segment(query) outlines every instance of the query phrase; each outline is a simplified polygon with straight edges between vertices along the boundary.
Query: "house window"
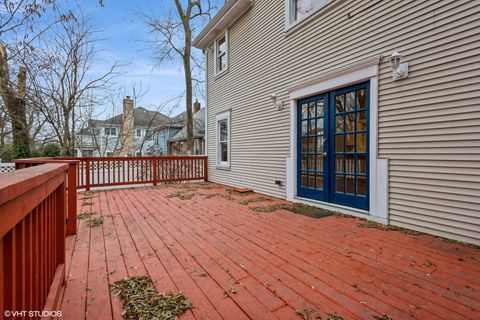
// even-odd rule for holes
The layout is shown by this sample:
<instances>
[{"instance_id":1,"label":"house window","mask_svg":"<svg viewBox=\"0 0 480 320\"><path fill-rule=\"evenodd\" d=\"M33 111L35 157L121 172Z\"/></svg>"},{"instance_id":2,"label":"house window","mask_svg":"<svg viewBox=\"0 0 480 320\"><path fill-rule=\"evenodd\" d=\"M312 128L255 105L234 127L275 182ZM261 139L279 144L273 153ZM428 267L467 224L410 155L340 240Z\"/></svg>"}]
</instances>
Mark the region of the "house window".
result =
<instances>
[{"instance_id":1,"label":"house window","mask_svg":"<svg viewBox=\"0 0 480 320\"><path fill-rule=\"evenodd\" d=\"M215 41L214 51L215 53L215 73L216 75L220 74L226 70L227 70L228 66L228 36L226 31L219 39Z\"/></svg>"},{"instance_id":2,"label":"house window","mask_svg":"<svg viewBox=\"0 0 480 320\"><path fill-rule=\"evenodd\" d=\"M142 155L142 152L136 152L136 156L139 157L143 156Z\"/></svg>"},{"instance_id":3,"label":"house window","mask_svg":"<svg viewBox=\"0 0 480 320\"><path fill-rule=\"evenodd\" d=\"M108 157L113 157L114 153L112 152L107 152L106 155Z\"/></svg>"},{"instance_id":4,"label":"house window","mask_svg":"<svg viewBox=\"0 0 480 320\"><path fill-rule=\"evenodd\" d=\"M104 132L106 136L110 136L108 135L115 136L116 134L116 128L105 128Z\"/></svg>"},{"instance_id":5,"label":"house window","mask_svg":"<svg viewBox=\"0 0 480 320\"><path fill-rule=\"evenodd\" d=\"M216 137L217 143L217 166L224 167L230 167L230 111L228 111L217 115L216 120L216 127L217 133Z\"/></svg>"},{"instance_id":6,"label":"house window","mask_svg":"<svg viewBox=\"0 0 480 320\"><path fill-rule=\"evenodd\" d=\"M136 132L136 137L141 137L142 135L142 130L141 129L137 129Z\"/></svg>"},{"instance_id":7,"label":"house window","mask_svg":"<svg viewBox=\"0 0 480 320\"><path fill-rule=\"evenodd\" d=\"M153 136L151 130L146 130L146 138L144 138L148 141L149 141L153 140Z\"/></svg>"},{"instance_id":8,"label":"house window","mask_svg":"<svg viewBox=\"0 0 480 320\"><path fill-rule=\"evenodd\" d=\"M328 4L334 0L288 0L289 9L288 7L289 15L289 23L292 24L305 18L310 15L317 10L324 7Z\"/></svg>"},{"instance_id":9,"label":"house window","mask_svg":"<svg viewBox=\"0 0 480 320\"><path fill-rule=\"evenodd\" d=\"M93 151L91 150L82 150L82 156L85 157L92 157L93 155Z\"/></svg>"}]
</instances>

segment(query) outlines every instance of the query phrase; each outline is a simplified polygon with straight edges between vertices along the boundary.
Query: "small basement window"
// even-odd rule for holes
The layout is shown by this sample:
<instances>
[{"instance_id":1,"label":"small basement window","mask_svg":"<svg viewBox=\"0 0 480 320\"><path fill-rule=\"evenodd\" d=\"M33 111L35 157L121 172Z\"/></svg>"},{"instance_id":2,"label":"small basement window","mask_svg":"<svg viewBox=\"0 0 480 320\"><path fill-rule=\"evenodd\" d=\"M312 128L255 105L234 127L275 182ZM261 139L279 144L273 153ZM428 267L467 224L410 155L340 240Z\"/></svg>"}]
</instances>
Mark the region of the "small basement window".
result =
<instances>
[{"instance_id":1,"label":"small basement window","mask_svg":"<svg viewBox=\"0 0 480 320\"><path fill-rule=\"evenodd\" d=\"M216 136L217 144L216 142L217 148L217 166L222 167L230 167L230 110L217 115L216 118L216 128L217 132Z\"/></svg>"},{"instance_id":2,"label":"small basement window","mask_svg":"<svg viewBox=\"0 0 480 320\"><path fill-rule=\"evenodd\" d=\"M228 69L228 36L226 31L219 39L215 41L214 51L215 61L215 75L218 75Z\"/></svg>"},{"instance_id":3,"label":"small basement window","mask_svg":"<svg viewBox=\"0 0 480 320\"><path fill-rule=\"evenodd\" d=\"M324 7L334 0L288 0L288 4L287 13L289 17L289 23L290 25L302 20L309 16L319 9Z\"/></svg>"}]
</instances>

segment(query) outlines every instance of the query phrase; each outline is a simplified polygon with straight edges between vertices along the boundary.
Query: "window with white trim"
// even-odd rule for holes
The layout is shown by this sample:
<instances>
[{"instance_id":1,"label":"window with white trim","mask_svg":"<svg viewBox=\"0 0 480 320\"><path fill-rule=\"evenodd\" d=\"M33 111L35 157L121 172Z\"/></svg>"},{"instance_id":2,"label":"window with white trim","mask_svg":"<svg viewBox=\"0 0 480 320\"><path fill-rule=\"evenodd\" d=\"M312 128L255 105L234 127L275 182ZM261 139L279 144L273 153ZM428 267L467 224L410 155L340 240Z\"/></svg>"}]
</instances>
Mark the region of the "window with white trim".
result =
<instances>
[{"instance_id":1,"label":"window with white trim","mask_svg":"<svg viewBox=\"0 0 480 320\"><path fill-rule=\"evenodd\" d=\"M230 163L230 110L217 115L216 118L216 134L217 166L222 167L229 167Z\"/></svg>"},{"instance_id":2,"label":"window with white trim","mask_svg":"<svg viewBox=\"0 0 480 320\"><path fill-rule=\"evenodd\" d=\"M214 49L215 67L215 73L216 75L220 74L226 70L228 69L228 37L227 30L222 36L215 41Z\"/></svg>"},{"instance_id":3,"label":"window with white trim","mask_svg":"<svg viewBox=\"0 0 480 320\"><path fill-rule=\"evenodd\" d=\"M137 137L141 137L142 135L142 130L141 129L137 129L136 131L136 135Z\"/></svg>"},{"instance_id":4,"label":"window with white trim","mask_svg":"<svg viewBox=\"0 0 480 320\"><path fill-rule=\"evenodd\" d=\"M150 129L147 129L145 135L146 142L147 141L152 141L153 139L153 135Z\"/></svg>"},{"instance_id":5,"label":"window with white trim","mask_svg":"<svg viewBox=\"0 0 480 320\"><path fill-rule=\"evenodd\" d=\"M107 137L109 135L113 136L116 136L116 128L110 128L106 127L105 129L104 127L104 133Z\"/></svg>"},{"instance_id":6,"label":"window with white trim","mask_svg":"<svg viewBox=\"0 0 480 320\"><path fill-rule=\"evenodd\" d=\"M289 21L290 24L294 24L294 23L304 19L305 18L310 15L315 11L327 5L334 0L287 0L288 7Z\"/></svg>"}]
</instances>

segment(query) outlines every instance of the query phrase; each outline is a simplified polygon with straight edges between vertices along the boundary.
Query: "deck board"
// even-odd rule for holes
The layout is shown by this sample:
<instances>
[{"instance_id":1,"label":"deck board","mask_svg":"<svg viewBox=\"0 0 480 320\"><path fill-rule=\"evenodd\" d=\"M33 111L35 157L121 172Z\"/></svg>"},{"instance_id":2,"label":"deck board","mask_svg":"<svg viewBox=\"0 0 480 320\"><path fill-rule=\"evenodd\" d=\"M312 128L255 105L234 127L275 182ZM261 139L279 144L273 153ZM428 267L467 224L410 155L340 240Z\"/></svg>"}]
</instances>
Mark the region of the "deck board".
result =
<instances>
[{"instance_id":1,"label":"deck board","mask_svg":"<svg viewBox=\"0 0 480 320\"><path fill-rule=\"evenodd\" d=\"M360 227L361 220L336 216L314 219L282 210L262 213L253 211L246 205L239 204L237 200L258 197L254 194L245 195L228 192L227 187L211 184L202 184L191 187L165 186L153 188L144 187L93 192L92 205L82 205L83 200L79 200L79 212L93 211L104 219L103 225L88 229L85 220L79 220L77 234L67 239L67 278L61 308L66 319L121 319L121 303L109 290L109 285L127 276L146 275L153 280L158 291L183 291L194 304L194 309L182 315L180 319L301 319L295 312L310 307L323 317L328 313L337 313L348 319L373 319L374 315L388 315L395 319L480 319L480 250L425 235L416 236L399 232ZM177 192L194 193L193 198L185 200L169 196ZM268 205L285 201L271 198L269 202L255 203L249 205Z\"/></svg>"}]
</instances>

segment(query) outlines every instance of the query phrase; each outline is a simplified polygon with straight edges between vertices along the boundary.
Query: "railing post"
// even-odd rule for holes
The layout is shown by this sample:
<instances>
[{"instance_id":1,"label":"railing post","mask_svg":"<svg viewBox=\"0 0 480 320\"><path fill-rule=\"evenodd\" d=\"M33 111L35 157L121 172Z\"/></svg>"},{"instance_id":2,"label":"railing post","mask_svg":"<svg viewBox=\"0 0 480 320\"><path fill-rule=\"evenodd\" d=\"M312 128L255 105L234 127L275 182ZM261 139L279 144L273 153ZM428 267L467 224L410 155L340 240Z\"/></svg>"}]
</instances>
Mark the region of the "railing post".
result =
<instances>
[{"instance_id":1,"label":"railing post","mask_svg":"<svg viewBox=\"0 0 480 320\"><path fill-rule=\"evenodd\" d=\"M204 173L204 181L207 182L208 182L208 159L207 157L203 157Z\"/></svg>"},{"instance_id":2,"label":"railing post","mask_svg":"<svg viewBox=\"0 0 480 320\"><path fill-rule=\"evenodd\" d=\"M90 191L90 160L88 159L87 158L85 163L86 179L86 191Z\"/></svg>"},{"instance_id":3,"label":"railing post","mask_svg":"<svg viewBox=\"0 0 480 320\"><path fill-rule=\"evenodd\" d=\"M18 170L26 168L26 164L24 163L15 162L15 170Z\"/></svg>"},{"instance_id":4,"label":"railing post","mask_svg":"<svg viewBox=\"0 0 480 320\"><path fill-rule=\"evenodd\" d=\"M157 159L155 158L150 161L153 161L153 185L156 186L157 186Z\"/></svg>"},{"instance_id":5,"label":"railing post","mask_svg":"<svg viewBox=\"0 0 480 320\"><path fill-rule=\"evenodd\" d=\"M68 222L67 227L67 234L71 235L76 234L77 218L77 186L76 171L78 163L69 163L68 174L68 214L67 218Z\"/></svg>"}]
</instances>

